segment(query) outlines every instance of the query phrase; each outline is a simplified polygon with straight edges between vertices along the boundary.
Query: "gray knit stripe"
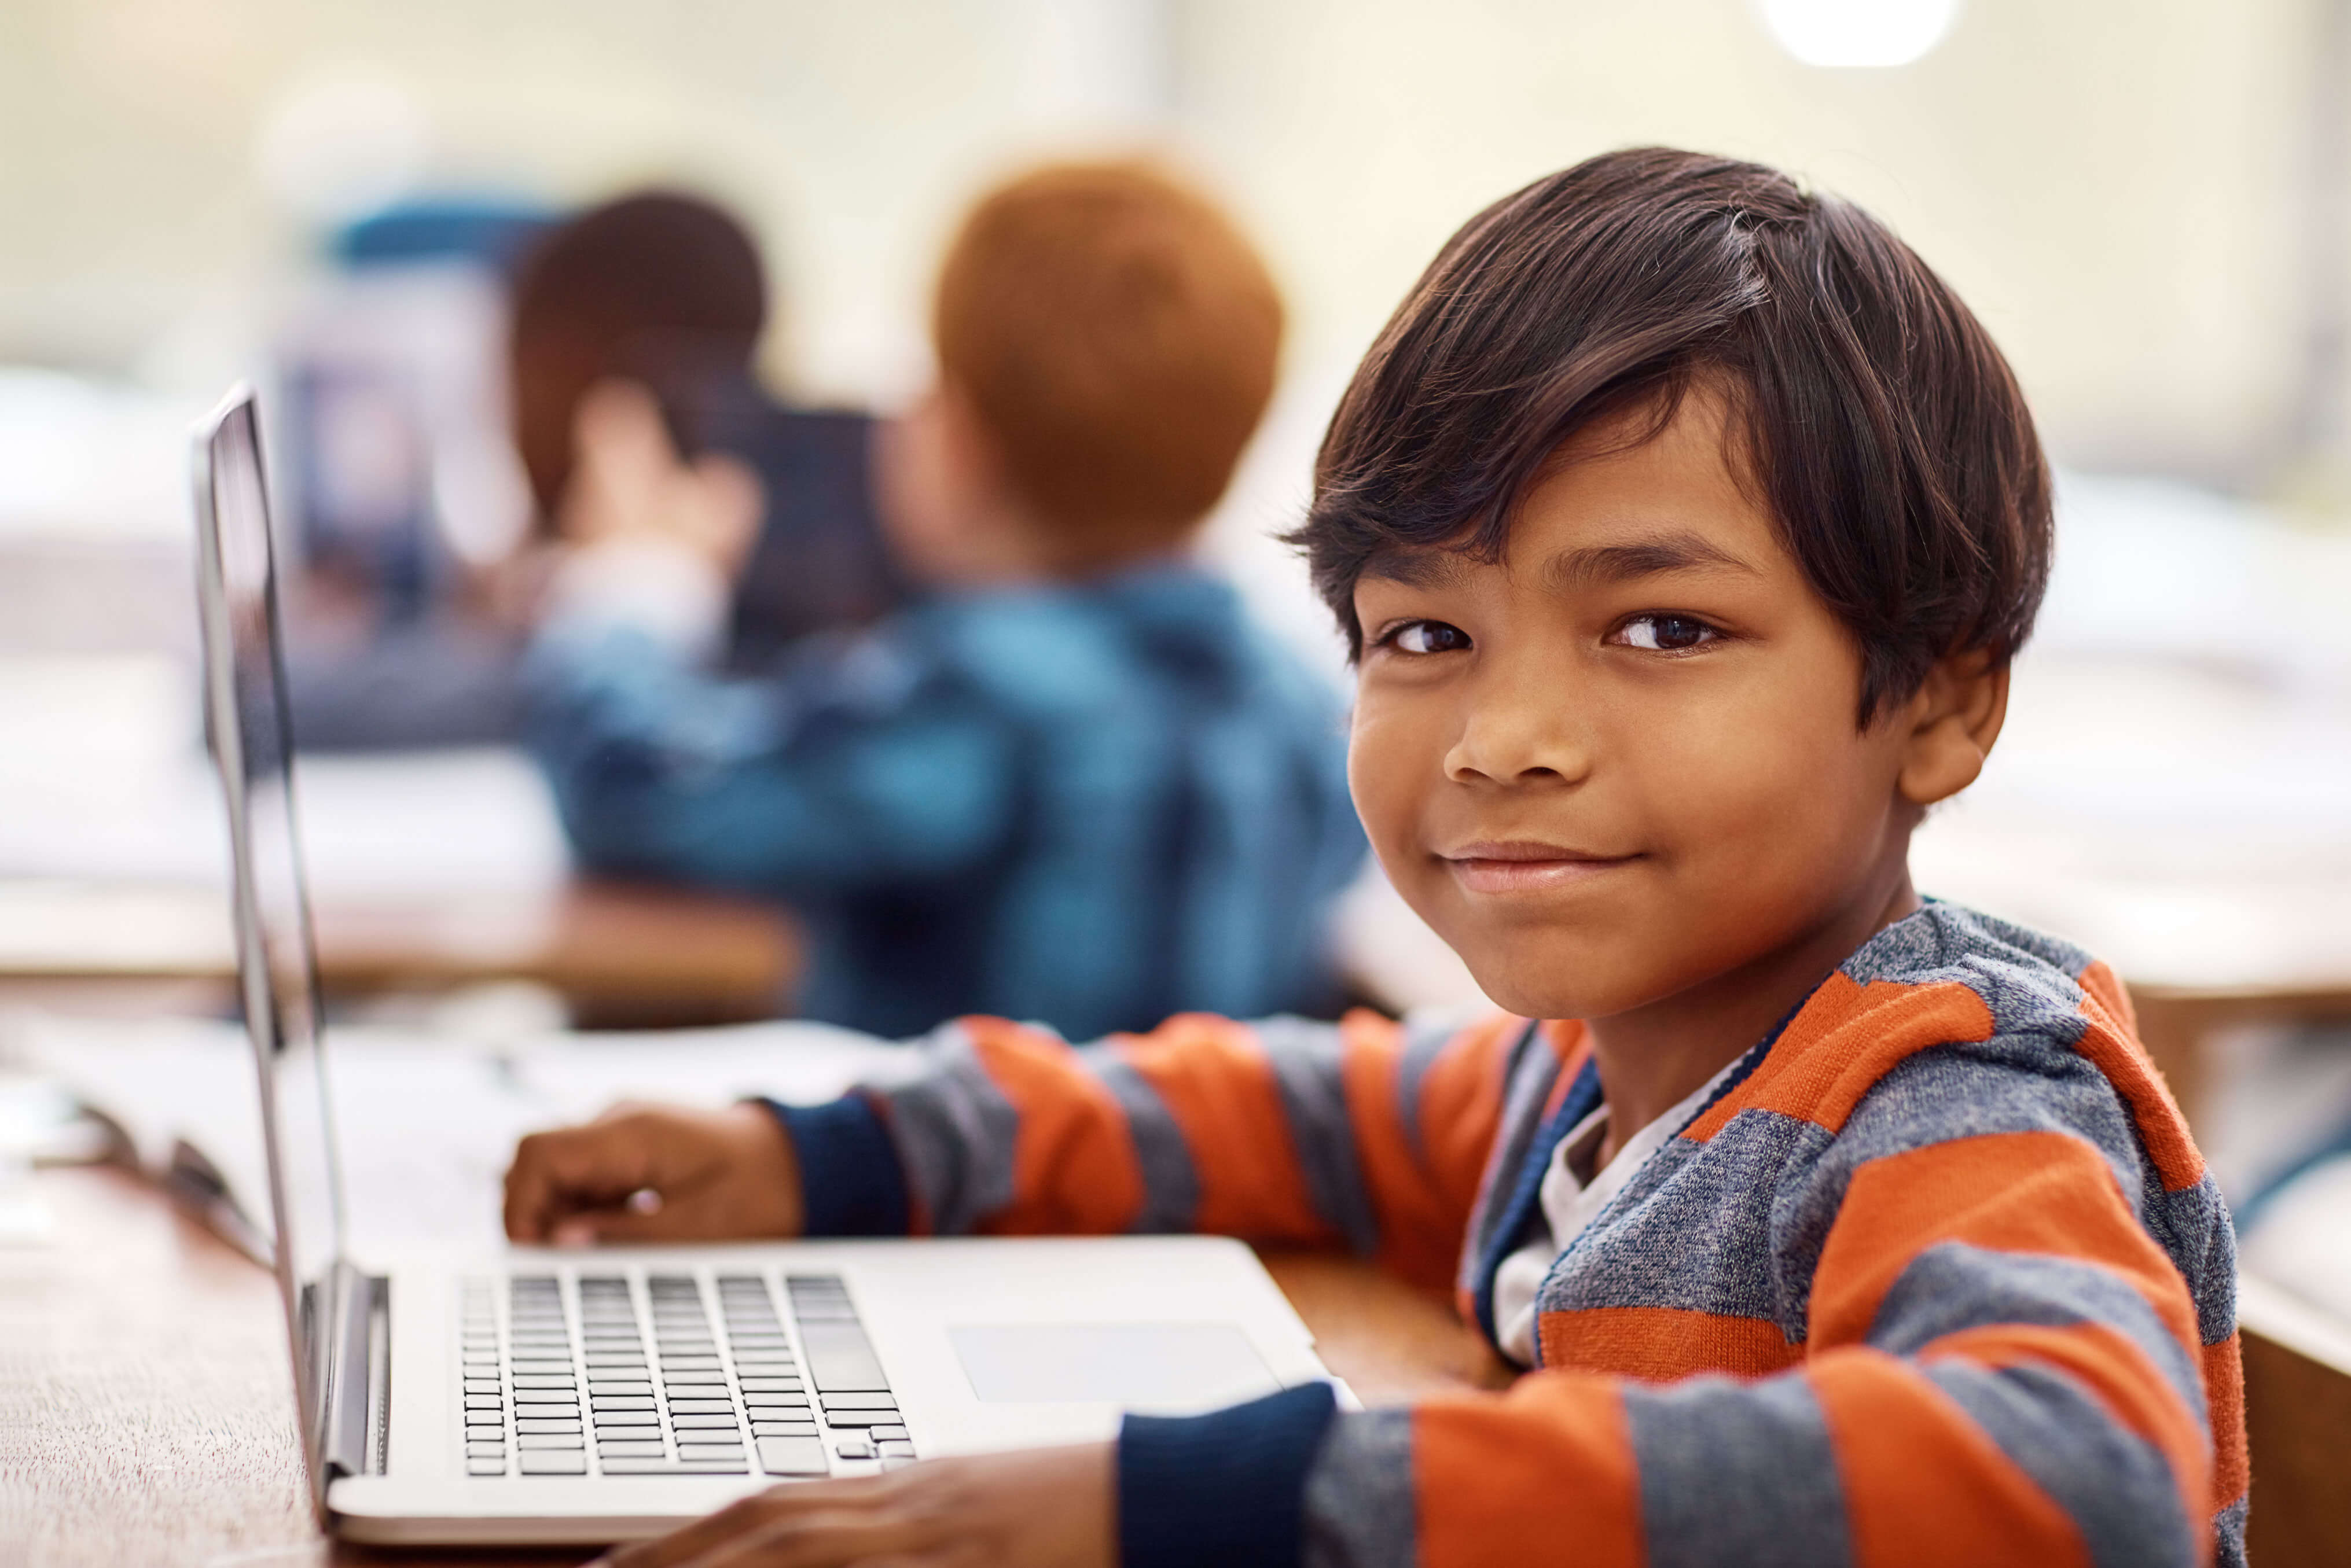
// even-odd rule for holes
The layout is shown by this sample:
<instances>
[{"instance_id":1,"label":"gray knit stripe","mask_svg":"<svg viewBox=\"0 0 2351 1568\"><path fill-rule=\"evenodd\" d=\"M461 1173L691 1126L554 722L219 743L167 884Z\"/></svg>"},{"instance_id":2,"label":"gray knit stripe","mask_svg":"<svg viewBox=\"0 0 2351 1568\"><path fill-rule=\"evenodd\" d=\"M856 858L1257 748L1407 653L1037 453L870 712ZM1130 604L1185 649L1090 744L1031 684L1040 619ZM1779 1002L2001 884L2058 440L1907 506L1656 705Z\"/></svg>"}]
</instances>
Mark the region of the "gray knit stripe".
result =
<instances>
[{"instance_id":1,"label":"gray knit stripe","mask_svg":"<svg viewBox=\"0 0 2351 1568\"><path fill-rule=\"evenodd\" d=\"M1635 1459L1647 1563L1654 1568L1698 1568L1725 1563L1754 1564L1756 1568L1843 1568L1854 1561L1834 1448L1819 1406L1807 1383L1792 1376L1745 1384L1722 1377L1694 1377L1670 1385L1633 1385L1623 1397Z\"/></svg>"},{"instance_id":2,"label":"gray knit stripe","mask_svg":"<svg viewBox=\"0 0 2351 1568\"><path fill-rule=\"evenodd\" d=\"M1252 1028L1275 1076L1308 1191L1318 1216L1337 1231L1357 1254L1369 1255L1379 1247L1378 1227L1359 1164L1343 1089L1342 1041L1336 1025L1285 1016L1258 1022Z\"/></svg>"},{"instance_id":3,"label":"gray knit stripe","mask_svg":"<svg viewBox=\"0 0 2351 1568\"><path fill-rule=\"evenodd\" d=\"M1308 1474L1304 1495L1302 1568L1414 1568L1417 1562L1411 1412L1400 1409L1343 1414L1335 1418Z\"/></svg>"},{"instance_id":4,"label":"gray knit stripe","mask_svg":"<svg viewBox=\"0 0 2351 1568\"><path fill-rule=\"evenodd\" d=\"M1420 1096L1424 1079L1447 1044L1479 1016L1478 1011L1449 1008L1416 1012L1402 1021L1403 1047L1398 1063L1395 1090L1397 1114L1412 1152L1425 1169L1428 1162L1420 1115Z\"/></svg>"},{"instance_id":5,"label":"gray knit stripe","mask_svg":"<svg viewBox=\"0 0 2351 1568\"><path fill-rule=\"evenodd\" d=\"M935 1235L968 1234L985 1219L1008 1207L1015 1198L1014 1160L1019 1121L1018 1111L988 1075L961 1026L950 1023L936 1031L904 1071L864 1085L889 1105L891 1133L914 1194Z\"/></svg>"},{"instance_id":6,"label":"gray knit stripe","mask_svg":"<svg viewBox=\"0 0 2351 1568\"><path fill-rule=\"evenodd\" d=\"M1109 1091L1123 1114L1143 1179L1144 1203L1128 1229L1132 1233L1183 1233L1194 1229L1199 1202L1199 1183L1190 1149L1160 1093L1140 1072L1108 1047L1086 1047L1081 1054L1086 1066Z\"/></svg>"}]
</instances>

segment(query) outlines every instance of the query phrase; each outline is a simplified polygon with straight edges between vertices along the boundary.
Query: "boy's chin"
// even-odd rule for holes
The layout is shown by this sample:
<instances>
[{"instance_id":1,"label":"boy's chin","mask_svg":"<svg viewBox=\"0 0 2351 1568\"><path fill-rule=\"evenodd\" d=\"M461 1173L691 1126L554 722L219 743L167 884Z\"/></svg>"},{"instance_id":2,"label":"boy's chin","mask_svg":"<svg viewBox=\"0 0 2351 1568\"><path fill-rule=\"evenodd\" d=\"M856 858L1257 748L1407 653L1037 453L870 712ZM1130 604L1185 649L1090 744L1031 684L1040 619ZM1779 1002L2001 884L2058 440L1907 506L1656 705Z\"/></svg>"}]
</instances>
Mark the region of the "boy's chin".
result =
<instances>
[{"instance_id":1,"label":"boy's chin","mask_svg":"<svg viewBox=\"0 0 2351 1568\"><path fill-rule=\"evenodd\" d=\"M1636 981L1625 984L1594 984L1589 956L1565 952L1532 960L1521 954L1506 962L1481 962L1464 952L1464 960L1486 997L1510 1012L1524 1018L1583 1019L1610 1016L1656 999Z\"/></svg>"}]
</instances>

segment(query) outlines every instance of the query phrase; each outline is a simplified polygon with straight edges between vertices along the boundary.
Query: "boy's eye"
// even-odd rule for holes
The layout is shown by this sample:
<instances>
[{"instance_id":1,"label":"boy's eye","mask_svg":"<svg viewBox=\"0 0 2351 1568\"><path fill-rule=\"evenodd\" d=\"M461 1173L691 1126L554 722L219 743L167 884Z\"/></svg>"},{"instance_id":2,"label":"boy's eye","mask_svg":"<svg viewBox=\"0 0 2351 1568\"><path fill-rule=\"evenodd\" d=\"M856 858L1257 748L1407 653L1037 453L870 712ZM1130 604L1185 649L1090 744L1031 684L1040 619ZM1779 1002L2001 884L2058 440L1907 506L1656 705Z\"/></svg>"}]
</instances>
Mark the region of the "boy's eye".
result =
<instances>
[{"instance_id":1,"label":"boy's eye","mask_svg":"<svg viewBox=\"0 0 2351 1568\"><path fill-rule=\"evenodd\" d=\"M1404 623L1389 631L1383 639L1397 650L1409 654L1432 654L1465 650L1471 646L1469 636L1458 628L1440 621L1416 620Z\"/></svg>"},{"instance_id":2,"label":"boy's eye","mask_svg":"<svg viewBox=\"0 0 2351 1568\"><path fill-rule=\"evenodd\" d=\"M1635 617L1622 624L1611 640L1636 649L1665 651L1682 651L1717 639L1722 635L1714 628L1693 617L1669 614L1648 614Z\"/></svg>"}]
</instances>

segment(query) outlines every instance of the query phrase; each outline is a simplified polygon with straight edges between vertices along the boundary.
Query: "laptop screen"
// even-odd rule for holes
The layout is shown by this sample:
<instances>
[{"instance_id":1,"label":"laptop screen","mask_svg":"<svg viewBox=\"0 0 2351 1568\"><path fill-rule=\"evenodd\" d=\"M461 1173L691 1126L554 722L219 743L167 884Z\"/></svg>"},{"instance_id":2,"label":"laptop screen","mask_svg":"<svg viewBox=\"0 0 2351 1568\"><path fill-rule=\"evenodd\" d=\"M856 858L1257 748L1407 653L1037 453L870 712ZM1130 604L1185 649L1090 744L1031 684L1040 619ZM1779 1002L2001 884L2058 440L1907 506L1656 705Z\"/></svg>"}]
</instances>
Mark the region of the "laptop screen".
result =
<instances>
[{"instance_id":1,"label":"laptop screen","mask_svg":"<svg viewBox=\"0 0 2351 1568\"><path fill-rule=\"evenodd\" d=\"M341 1250L341 1202L323 1054L314 948L298 841L270 514L255 400L240 391L197 431L194 467L208 731L226 797L234 869L234 901L243 1008L257 1059L275 1218L277 1273L286 1296L313 1486L322 1489L321 1427L331 1335L319 1321L330 1299L329 1278Z\"/></svg>"}]
</instances>

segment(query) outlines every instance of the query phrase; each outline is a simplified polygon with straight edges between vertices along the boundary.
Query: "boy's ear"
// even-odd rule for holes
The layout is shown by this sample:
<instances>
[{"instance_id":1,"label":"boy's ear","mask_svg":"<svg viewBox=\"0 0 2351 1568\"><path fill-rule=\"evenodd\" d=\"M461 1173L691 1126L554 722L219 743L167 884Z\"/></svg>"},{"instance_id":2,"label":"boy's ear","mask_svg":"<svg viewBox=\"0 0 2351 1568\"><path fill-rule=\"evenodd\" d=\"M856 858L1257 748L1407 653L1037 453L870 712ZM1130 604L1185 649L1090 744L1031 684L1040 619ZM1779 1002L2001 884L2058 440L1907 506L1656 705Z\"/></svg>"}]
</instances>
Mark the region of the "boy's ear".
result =
<instances>
[{"instance_id":1,"label":"boy's ear","mask_svg":"<svg viewBox=\"0 0 2351 1568\"><path fill-rule=\"evenodd\" d=\"M2010 687L2010 668L2005 661L1995 662L1980 654L1962 654L1938 660L1907 706L1903 718L1909 729L1896 785L1904 799L1920 807L1930 806L1960 792L1977 779L2004 722Z\"/></svg>"}]
</instances>

